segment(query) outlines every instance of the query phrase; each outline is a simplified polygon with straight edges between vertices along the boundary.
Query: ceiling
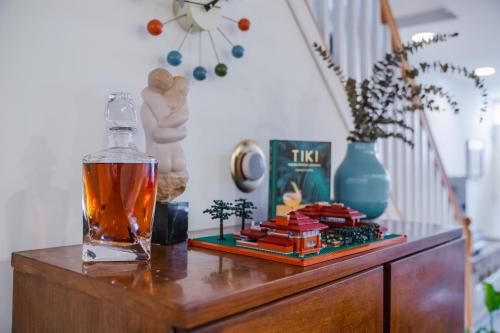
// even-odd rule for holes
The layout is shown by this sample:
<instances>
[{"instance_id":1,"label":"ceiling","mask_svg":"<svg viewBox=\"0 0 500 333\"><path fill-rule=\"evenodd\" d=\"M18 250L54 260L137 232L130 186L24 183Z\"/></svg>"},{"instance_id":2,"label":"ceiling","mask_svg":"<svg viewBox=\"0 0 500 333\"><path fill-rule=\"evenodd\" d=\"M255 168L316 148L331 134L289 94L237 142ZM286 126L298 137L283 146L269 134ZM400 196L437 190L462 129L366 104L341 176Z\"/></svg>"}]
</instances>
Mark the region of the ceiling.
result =
<instances>
[{"instance_id":1,"label":"ceiling","mask_svg":"<svg viewBox=\"0 0 500 333\"><path fill-rule=\"evenodd\" d=\"M439 8L441 6L442 1L428 0L411 1L409 0L389 0L392 9L394 14L398 18L432 10Z\"/></svg>"},{"instance_id":2,"label":"ceiling","mask_svg":"<svg viewBox=\"0 0 500 333\"><path fill-rule=\"evenodd\" d=\"M417 55L417 59L439 60L451 62L473 68L484 66L492 66L496 68L497 73L485 79L489 90L489 94L492 100L500 99L500 41L498 37L500 33L500 0L420 0L416 1L404 0L389 0L395 17L401 22L400 33L404 41L410 40L412 34L427 31L444 33L449 32L460 32L459 37L444 44L431 46ZM445 19L433 22L423 22L425 17L429 17L431 12L435 14L439 11L451 14L457 18ZM423 19L415 24L414 20L407 20L410 17ZM438 19L447 15L436 15ZM406 25L409 21L413 25Z\"/></svg>"}]
</instances>

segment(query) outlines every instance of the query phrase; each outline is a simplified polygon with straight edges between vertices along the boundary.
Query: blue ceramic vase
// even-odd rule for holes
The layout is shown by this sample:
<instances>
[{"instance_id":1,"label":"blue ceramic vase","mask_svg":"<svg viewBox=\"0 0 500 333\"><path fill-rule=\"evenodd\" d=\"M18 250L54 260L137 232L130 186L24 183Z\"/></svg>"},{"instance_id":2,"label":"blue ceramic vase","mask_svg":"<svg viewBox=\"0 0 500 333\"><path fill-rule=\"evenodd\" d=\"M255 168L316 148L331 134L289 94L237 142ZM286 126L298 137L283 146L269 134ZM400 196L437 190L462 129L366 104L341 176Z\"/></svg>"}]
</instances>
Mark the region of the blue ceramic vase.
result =
<instances>
[{"instance_id":1,"label":"blue ceramic vase","mask_svg":"<svg viewBox=\"0 0 500 333\"><path fill-rule=\"evenodd\" d=\"M335 201L346 205L367 215L367 219L374 219L383 214L389 204L390 179L388 174L381 162L377 158L375 150L375 143L350 142L345 158L335 173L334 182L334 187Z\"/></svg>"}]
</instances>

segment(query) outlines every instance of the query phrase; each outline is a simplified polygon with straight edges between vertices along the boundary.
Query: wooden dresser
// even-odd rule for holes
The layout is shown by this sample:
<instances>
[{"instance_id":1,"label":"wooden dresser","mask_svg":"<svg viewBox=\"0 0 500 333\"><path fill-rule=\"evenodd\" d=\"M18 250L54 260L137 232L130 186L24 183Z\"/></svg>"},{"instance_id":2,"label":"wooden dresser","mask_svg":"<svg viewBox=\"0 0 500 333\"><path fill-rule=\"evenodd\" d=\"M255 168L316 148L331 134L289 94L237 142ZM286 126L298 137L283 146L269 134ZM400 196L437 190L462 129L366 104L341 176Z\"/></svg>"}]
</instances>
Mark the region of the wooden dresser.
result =
<instances>
[{"instance_id":1,"label":"wooden dresser","mask_svg":"<svg viewBox=\"0 0 500 333\"><path fill-rule=\"evenodd\" d=\"M461 228L398 222L386 222L391 232L408 234L408 242L304 268L248 257L201 249L188 249L185 243L167 247L154 246L152 263L106 263L82 264L80 245L14 253L11 258L14 271L13 312L13 332L281 332L464 332L464 245Z\"/></svg>"}]
</instances>

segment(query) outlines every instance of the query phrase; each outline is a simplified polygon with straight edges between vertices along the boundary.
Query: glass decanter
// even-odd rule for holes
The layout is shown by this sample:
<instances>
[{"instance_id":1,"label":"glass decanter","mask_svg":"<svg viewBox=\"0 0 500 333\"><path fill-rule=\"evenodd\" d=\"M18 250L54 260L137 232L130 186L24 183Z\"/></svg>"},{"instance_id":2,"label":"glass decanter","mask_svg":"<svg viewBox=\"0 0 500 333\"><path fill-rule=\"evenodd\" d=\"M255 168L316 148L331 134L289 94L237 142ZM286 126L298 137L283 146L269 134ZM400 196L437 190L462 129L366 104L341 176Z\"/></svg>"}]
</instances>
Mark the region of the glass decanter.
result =
<instances>
[{"instance_id":1,"label":"glass decanter","mask_svg":"<svg viewBox=\"0 0 500 333\"><path fill-rule=\"evenodd\" d=\"M83 173L83 246L82 259L87 262L92 261L116 261L149 260L153 217L155 208L158 164L156 159L141 152L136 147L134 141L137 122L137 118L132 97L129 93L118 92L110 95L105 109L107 143L105 149L97 153L84 156L82 165Z\"/></svg>"}]
</instances>

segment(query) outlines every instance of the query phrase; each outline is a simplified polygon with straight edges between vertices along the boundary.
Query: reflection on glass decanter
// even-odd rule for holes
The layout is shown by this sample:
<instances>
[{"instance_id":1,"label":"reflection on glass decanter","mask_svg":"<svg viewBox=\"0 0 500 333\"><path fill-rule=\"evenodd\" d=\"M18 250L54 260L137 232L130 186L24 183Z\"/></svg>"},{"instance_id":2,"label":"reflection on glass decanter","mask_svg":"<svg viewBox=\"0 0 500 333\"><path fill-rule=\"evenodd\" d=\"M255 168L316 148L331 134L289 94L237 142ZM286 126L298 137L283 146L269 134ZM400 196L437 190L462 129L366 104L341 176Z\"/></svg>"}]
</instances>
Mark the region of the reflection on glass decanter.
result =
<instances>
[{"instance_id":1,"label":"reflection on glass decanter","mask_svg":"<svg viewBox=\"0 0 500 333\"><path fill-rule=\"evenodd\" d=\"M83 158L83 221L84 225L82 257L84 261L117 261L146 260L150 259L150 245L155 202L156 198L157 170L157 160L137 150L134 141L137 120L131 95L127 93L112 93L109 97L106 109L107 148L95 154L88 155Z\"/></svg>"}]
</instances>

